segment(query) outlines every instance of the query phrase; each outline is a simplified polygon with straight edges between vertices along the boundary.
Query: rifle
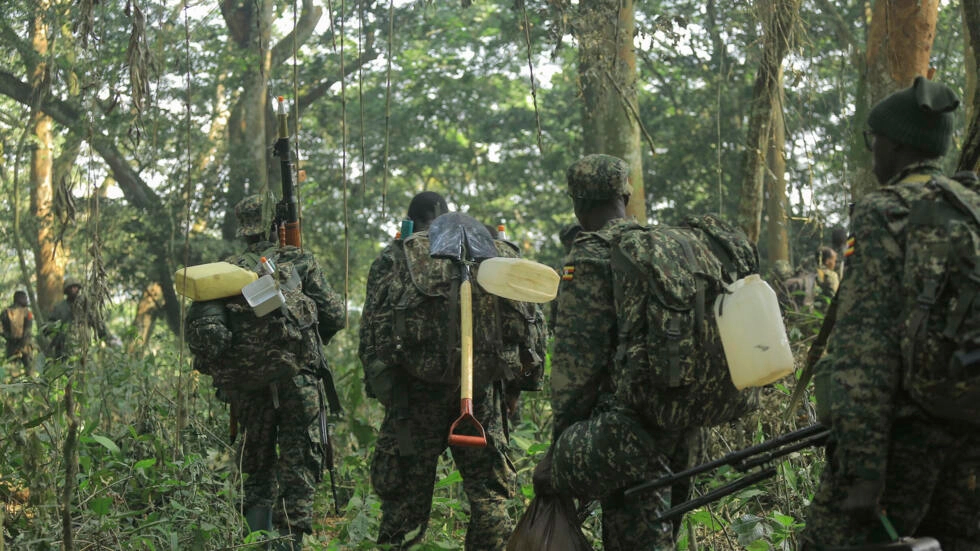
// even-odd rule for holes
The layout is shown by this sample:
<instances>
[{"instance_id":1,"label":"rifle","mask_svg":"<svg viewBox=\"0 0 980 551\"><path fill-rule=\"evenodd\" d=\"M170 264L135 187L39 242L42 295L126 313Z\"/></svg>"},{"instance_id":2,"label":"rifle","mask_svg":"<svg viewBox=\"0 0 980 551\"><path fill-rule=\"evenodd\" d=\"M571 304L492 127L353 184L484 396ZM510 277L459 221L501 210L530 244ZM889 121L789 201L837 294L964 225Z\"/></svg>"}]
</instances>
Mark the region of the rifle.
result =
<instances>
[{"instance_id":1,"label":"rifle","mask_svg":"<svg viewBox=\"0 0 980 551\"><path fill-rule=\"evenodd\" d=\"M664 522L771 477L777 473L773 460L811 446L824 444L829 434L829 429L819 424L815 424L738 451L730 453L718 459L651 481L640 484L624 491L624 496L629 496L636 493L658 489L670 486L677 482L727 465L742 473L746 473L744 477L709 492L703 495L675 506L658 516L653 522ZM753 471L757 467L761 469Z\"/></svg>"},{"instance_id":2,"label":"rifle","mask_svg":"<svg viewBox=\"0 0 980 551\"><path fill-rule=\"evenodd\" d=\"M276 204L273 230L277 233L280 246L290 245L301 248L301 226L299 214L299 204L294 187L287 114L283 96L277 96L278 137L273 147L274 155L280 159L282 190L282 199ZM335 480L335 471L333 445L327 420L328 415L327 408L328 404L331 414L338 415L342 413L342 409L331 371L327 365L323 352L323 344L317 328L313 331L316 336L319 365L316 372L319 407L318 420L322 447L321 452L328 471L335 507L335 513L339 514L338 495Z\"/></svg>"},{"instance_id":3,"label":"rifle","mask_svg":"<svg viewBox=\"0 0 980 551\"><path fill-rule=\"evenodd\" d=\"M273 228L277 235L271 240L279 242L280 246L291 245L301 248L301 228L299 214L299 203L297 198L293 181L293 171L290 150L287 115L283 96L278 96L278 110L277 114L278 124L278 137L273 147L274 155L280 159L282 190L282 199L276 204Z\"/></svg>"}]
</instances>

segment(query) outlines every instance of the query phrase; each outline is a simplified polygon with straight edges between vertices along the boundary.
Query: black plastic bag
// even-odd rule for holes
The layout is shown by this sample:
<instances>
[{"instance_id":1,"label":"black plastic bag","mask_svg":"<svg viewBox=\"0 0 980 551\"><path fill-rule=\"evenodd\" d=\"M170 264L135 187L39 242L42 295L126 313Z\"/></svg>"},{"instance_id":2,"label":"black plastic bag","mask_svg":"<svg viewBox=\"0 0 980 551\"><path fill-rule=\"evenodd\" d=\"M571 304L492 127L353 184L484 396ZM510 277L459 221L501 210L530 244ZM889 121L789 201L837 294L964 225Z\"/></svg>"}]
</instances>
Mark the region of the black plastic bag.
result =
<instances>
[{"instance_id":1,"label":"black plastic bag","mask_svg":"<svg viewBox=\"0 0 980 551\"><path fill-rule=\"evenodd\" d=\"M558 496L538 495L531 502L521 518L506 547L506 551L593 551L592 547L581 532L575 508L571 499Z\"/></svg>"}]
</instances>

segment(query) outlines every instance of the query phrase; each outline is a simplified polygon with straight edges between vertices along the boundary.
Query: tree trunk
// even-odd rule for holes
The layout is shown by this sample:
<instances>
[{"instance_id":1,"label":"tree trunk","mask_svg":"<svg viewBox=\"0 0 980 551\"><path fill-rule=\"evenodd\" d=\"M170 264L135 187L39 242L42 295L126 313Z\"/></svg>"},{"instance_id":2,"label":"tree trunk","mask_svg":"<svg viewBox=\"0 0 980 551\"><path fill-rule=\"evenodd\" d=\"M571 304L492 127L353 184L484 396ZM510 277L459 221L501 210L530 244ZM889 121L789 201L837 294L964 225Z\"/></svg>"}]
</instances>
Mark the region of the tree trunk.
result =
<instances>
[{"instance_id":1,"label":"tree trunk","mask_svg":"<svg viewBox=\"0 0 980 551\"><path fill-rule=\"evenodd\" d=\"M31 189L31 208L37 227L37 240L34 246L38 309L45 314L62 298L62 287L64 276L64 248L59 242L53 206L54 190L52 174L53 156L52 119L40 107L42 98L49 92L49 69L46 62L48 51L48 26L44 16L49 4L45 1L38 4L30 35L33 50L35 54L36 64L28 69L30 77L32 99L31 106L31 117L32 139L30 173Z\"/></svg>"},{"instance_id":2,"label":"tree trunk","mask_svg":"<svg viewBox=\"0 0 980 551\"><path fill-rule=\"evenodd\" d=\"M647 221L643 180L640 127L638 120L636 80L636 61L633 41L634 27L633 0L582 0L573 31L579 43L578 69L583 100L583 149L586 154L601 153L618 156L630 164L630 178L633 190L626 213L642 223Z\"/></svg>"},{"instance_id":3,"label":"tree trunk","mask_svg":"<svg viewBox=\"0 0 980 551\"><path fill-rule=\"evenodd\" d=\"M980 167L980 110L980 88L977 84L977 79L980 68L978 64L977 47L980 42L980 0L962 0L961 4L963 20L965 47L965 60L967 79L967 88L964 100L967 115L968 127L961 153L957 166L957 170L970 170L977 171Z\"/></svg>"},{"instance_id":4,"label":"tree trunk","mask_svg":"<svg viewBox=\"0 0 980 551\"><path fill-rule=\"evenodd\" d=\"M767 194L766 202L768 222L767 231L767 240L768 260L771 267L778 260L790 261L789 253L788 226L786 208L787 199L786 194L786 187L785 130L783 112L783 94L781 90L777 97L777 103L773 109L773 118L771 124L771 137L768 158L768 168L766 180Z\"/></svg>"},{"instance_id":5,"label":"tree trunk","mask_svg":"<svg viewBox=\"0 0 980 551\"><path fill-rule=\"evenodd\" d=\"M141 355L150 341L150 338L155 321L163 311L165 302L163 290L159 284L153 283L146 287L138 304L134 324L137 330L138 338L130 343L130 353Z\"/></svg>"},{"instance_id":6,"label":"tree trunk","mask_svg":"<svg viewBox=\"0 0 980 551\"><path fill-rule=\"evenodd\" d=\"M900 89L911 85L915 77L921 75L929 76L929 58L934 38L938 13L938 0L890 0L875 2L869 30L866 61L867 73L867 105L872 106L888 95ZM852 186L852 196L855 201L877 187L877 182L871 171L870 163L864 163L859 169ZM855 129L858 133L865 128L866 118L855 121Z\"/></svg>"},{"instance_id":7,"label":"tree trunk","mask_svg":"<svg viewBox=\"0 0 980 551\"><path fill-rule=\"evenodd\" d=\"M757 242L760 236L763 205L763 194L764 174L774 106L778 104L778 95L782 80L782 61L788 51L798 19L801 0L759 0L756 5L764 24L763 55L756 77L750 114L738 216L740 225L752 242Z\"/></svg>"}]
</instances>

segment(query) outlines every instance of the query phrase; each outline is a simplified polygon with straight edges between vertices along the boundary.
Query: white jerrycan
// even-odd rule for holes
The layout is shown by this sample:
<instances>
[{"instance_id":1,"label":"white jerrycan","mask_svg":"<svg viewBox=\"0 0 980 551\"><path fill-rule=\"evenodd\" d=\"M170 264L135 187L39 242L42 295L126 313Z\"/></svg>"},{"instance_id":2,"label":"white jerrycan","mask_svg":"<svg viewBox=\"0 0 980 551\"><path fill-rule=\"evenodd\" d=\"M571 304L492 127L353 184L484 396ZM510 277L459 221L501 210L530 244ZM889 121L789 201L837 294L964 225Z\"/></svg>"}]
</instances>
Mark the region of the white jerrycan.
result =
<instances>
[{"instance_id":1,"label":"white jerrycan","mask_svg":"<svg viewBox=\"0 0 980 551\"><path fill-rule=\"evenodd\" d=\"M759 275L753 274L727 285L728 293L722 293L715 299L714 312L733 384L737 389L762 386L782 378L794 370L794 361L775 292Z\"/></svg>"}]
</instances>

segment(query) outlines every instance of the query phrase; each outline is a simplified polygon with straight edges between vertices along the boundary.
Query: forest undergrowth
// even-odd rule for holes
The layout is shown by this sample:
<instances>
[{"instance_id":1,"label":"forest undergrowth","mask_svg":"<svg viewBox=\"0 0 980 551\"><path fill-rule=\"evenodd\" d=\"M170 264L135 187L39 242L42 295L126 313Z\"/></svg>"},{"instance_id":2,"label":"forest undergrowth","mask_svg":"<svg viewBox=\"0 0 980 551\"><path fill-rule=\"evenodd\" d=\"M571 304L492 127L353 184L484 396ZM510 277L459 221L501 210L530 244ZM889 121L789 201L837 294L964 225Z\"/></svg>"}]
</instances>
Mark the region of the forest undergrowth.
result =
<instances>
[{"instance_id":1,"label":"forest undergrowth","mask_svg":"<svg viewBox=\"0 0 980 551\"><path fill-rule=\"evenodd\" d=\"M161 329L150 346L94 347L62 364L38 358L34 375L28 378L11 364L0 366L0 495L3 535L1 550L49 550L70 548L80 550L199 550L256 548L257 534L249 535L239 512L242 481L235 463L236 443L230 442L228 407L216 399L208 377L192 372L187 354L178 354L178 340ZM337 514L327 473L317 492L314 538L306 538L307 550L375 550L381 504L369 485L370 459L382 412L380 405L363 395L359 366L354 358L356 322L352 315L353 327L337 336L328 348L346 413L331 422L336 449L334 474L338 492ZM822 450L807 449L777 461L777 476L686 514L680 527L679 550L793 550L822 465ZM813 423L809 402L784 420L783 415L795 379L791 377L764 389L761 408L738 422L701 431L699 460L706 461ZM550 408L547 390L523 395L519 422L511 431L511 457L518 471L518 485L508 507L516 521L534 495L530 477L550 438ZM460 477L447 452L440 462L429 527L418 550L462 549L469 510ZM788 327L799 360L803 355L820 322L820 313L789 316ZM695 490L699 495L741 476L732 470L724 468L696 479ZM596 549L601 549L601 511L587 507L583 530Z\"/></svg>"}]
</instances>

